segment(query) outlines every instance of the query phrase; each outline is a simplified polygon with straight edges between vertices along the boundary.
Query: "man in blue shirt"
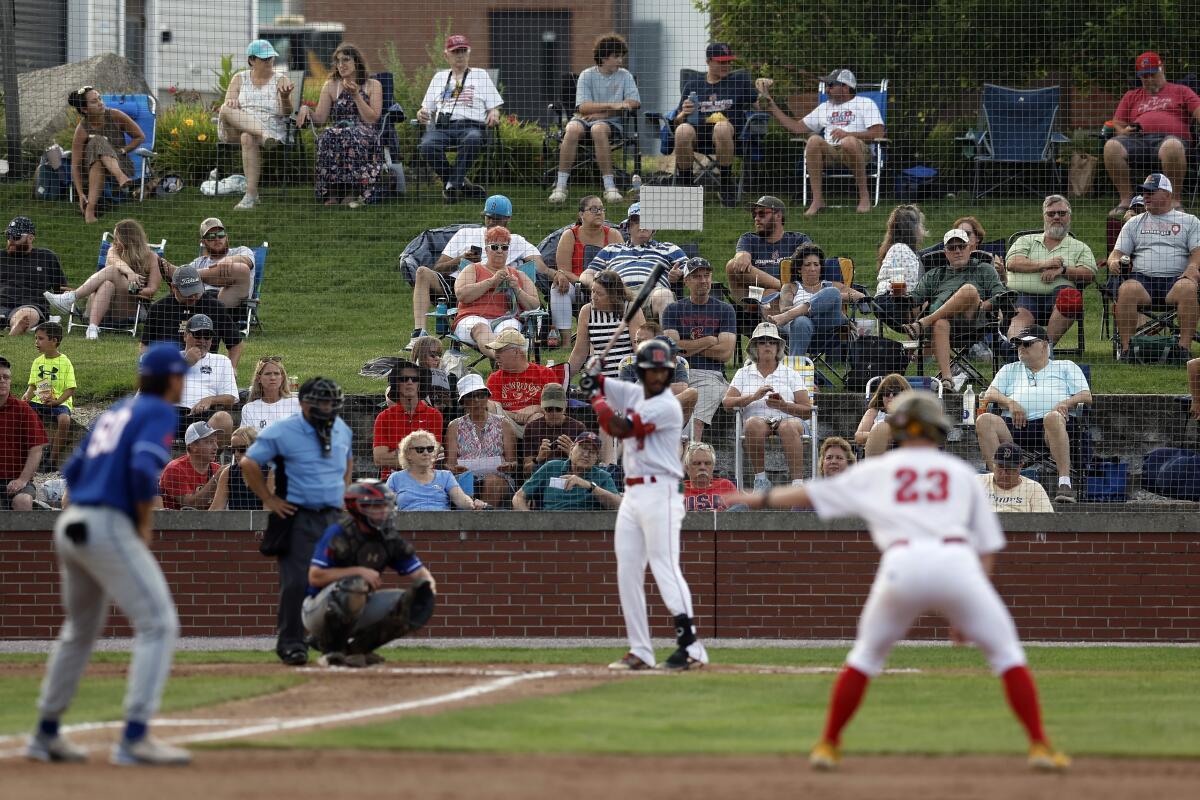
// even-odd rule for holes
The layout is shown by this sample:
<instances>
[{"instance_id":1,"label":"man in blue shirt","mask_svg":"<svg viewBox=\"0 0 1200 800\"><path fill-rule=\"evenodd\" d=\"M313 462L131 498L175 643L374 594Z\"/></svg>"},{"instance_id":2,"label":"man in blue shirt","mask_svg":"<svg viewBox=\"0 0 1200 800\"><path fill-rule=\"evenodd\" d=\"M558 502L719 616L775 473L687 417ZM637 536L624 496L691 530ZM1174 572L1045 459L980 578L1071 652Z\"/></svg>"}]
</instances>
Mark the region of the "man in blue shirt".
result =
<instances>
[{"instance_id":1,"label":"man in blue shirt","mask_svg":"<svg viewBox=\"0 0 1200 800\"><path fill-rule=\"evenodd\" d=\"M786 206L778 197L763 195L751 206L750 211L755 230L744 234L738 240L733 258L727 262L726 271L731 297L738 302L748 297L748 286L762 287L769 293L778 291L781 287L780 260L793 254L797 247L812 241L806 234L784 230Z\"/></svg>"},{"instance_id":2,"label":"man in blue shirt","mask_svg":"<svg viewBox=\"0 0 1200 800\"><path fill-rule=\"evenodd\" d=\"M308 655L300 609L308 584L308 569L316 542L341 515L344 491L353 474L352 435L350 428L339 416L343 403L343 391L333 380L317 377L304 382L299 393L301 415L277 421L264 430L240 461L246 483L271 514L261 550L277 557L280 577L280 597L276 653L285 664L298 667L307 663ZM274 494L267 486L265 470L273 464L276 476Z\"/></svg>"},{"instance_id":3,"label":"man in blue shirt","mask_svg":"<svg viewBox=\"0 0 1200 800\"><path fill-rule=\"evenodd\" d=\"M667 265L668 269L659 280L659 286L652 292L649 302L655 316L661 316L663 309L676 300L671 285L681 279L687 254L676 245L668 242L659 242L653 239L655 230L640 226L640 203L634 203L628 208L627 217L622 224L627 227L627 243L607 245L593 259L580 277L580 282L590 289L601 271L610 270L617 272L625 286L637 293L659 263Z\"/></svg>"},{"instance_id":4,"label":"man in blue shirt","mask_svg":"<svg viewBox=\"0 0 1200 800\"><path fill-rule=\"evenodd\" d=\"M54 540L62 575L66 619L49 660L39 702L39 723L25 753L29 758L45 762L80 762L87 756L59 733L59 720L73 699L95 642L103 630L110 601L114 601L134 627L135 640L125 705L126 723L121 741L113 747L110 762L120 766L189 764L191 754L148 735L147 724L157 711L169 673L179 622L167 583L148 546L153 536L153 511L157 502L159 476L169 457L187 363L173 344L157 344L145 351L139 363L139 395L120 401L99 418L64 468L71 504L55 521Z\"/></svg>"}]
</instances>

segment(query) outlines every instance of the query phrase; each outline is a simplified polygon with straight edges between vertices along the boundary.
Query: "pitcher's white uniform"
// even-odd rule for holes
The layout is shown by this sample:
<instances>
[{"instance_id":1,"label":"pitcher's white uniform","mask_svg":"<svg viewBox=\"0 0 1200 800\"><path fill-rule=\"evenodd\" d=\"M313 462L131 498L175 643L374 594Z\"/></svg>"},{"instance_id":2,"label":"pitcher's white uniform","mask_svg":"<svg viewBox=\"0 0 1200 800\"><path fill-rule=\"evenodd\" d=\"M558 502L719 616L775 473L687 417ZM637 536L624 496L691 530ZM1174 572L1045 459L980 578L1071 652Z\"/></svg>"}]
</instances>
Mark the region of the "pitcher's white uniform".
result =
<instances>
[{"instance_id":1,"label":"pitcher's white uniform","mask_svg":"<svg viewBox=\"0 0 1200 800\"><path fill-rule=\"evenodd\" d=\"M617 516L614 540L618 569L619 594L630 643L630 651L648 665L655 665L647 616L644 582L648 562L663 600L672 616L683 614L693 617L691 592L680 568L680 532L684 511L682 487L683 469L678 453L684 421L681 406L669 387L654 397L645 399L643 385L607 378L603 384L603 392L616 414L632 418L636 415L645 424L654 424L654 430L642 439L631 437L624 441L623 463L627 486ZM687 649L689 656L703 663L709 662L702 643L694 642Z\"/></svg>"},{"instance_id":2,"label":"pitcher's white uniform","mask_svg":"<svg viewBox=\"0 0 1200 800\"><path fill-rule=\"evenodd\" d=\"M858 464L832 479L811 482L805 487L820 518L858 516L866 520L873 541L883 554L860 620L856 643L845 663L870 677L880 674L892 645L903 637L915 619L924 612L939 612L970 641L981 647L996 675L1027 662L1013 620L982 567L979 556L1001 550L1005 544L1004 534L973 469L960 459L932 448L901 448Z\"/></svg>"}]
</instances>

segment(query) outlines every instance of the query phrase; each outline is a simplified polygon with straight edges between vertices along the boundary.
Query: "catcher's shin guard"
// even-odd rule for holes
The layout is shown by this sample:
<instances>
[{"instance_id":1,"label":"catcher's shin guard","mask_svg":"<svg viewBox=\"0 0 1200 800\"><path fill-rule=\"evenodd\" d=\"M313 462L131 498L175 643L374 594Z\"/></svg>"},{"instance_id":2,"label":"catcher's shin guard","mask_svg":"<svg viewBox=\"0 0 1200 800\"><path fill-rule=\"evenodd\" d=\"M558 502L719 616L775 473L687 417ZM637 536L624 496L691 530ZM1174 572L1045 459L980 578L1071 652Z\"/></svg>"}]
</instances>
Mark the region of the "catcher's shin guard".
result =
<instances>
[{"instance_id":1,"label":"catcher's shin guard","mask_svg":"<svg viewBox=\"0 0 1200 800\"><path fill-rule=\"evenodd\" d=\"M334 588L327 597L323 629L316 639L317 648L322 652L344 651L347 640L366 604L371 589L365 579L360 576L341 578L336 583Z\"/></svg>"},{"instance_id":2,"label":"catcher's shin guard","mask_svg":"<svg viewBox=\"0 0 1200 800\"><path fill-rule=\"evenodd\" d=\"M424 626L432 616L435 606L435 596L429 581L422 581L404 592L391 613L376 623L367 626L356 632L348 645L346 652L353 654L368 653L389 642L402 637Z\"/></svg>"}]
</instances>

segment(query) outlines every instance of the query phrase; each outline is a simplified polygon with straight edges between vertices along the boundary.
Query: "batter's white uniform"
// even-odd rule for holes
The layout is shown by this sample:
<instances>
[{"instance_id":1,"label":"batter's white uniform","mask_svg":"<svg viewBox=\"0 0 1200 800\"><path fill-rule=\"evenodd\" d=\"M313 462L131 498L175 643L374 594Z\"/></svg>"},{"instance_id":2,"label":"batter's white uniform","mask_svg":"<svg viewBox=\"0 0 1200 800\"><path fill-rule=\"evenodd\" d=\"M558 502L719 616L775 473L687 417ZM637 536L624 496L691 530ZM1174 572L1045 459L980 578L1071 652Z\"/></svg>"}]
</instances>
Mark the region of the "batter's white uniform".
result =
<instances>
[{"instance_id":1,"label":"batter's white uniform","mask_svg":"<svg viewBox=\"0 0 1200 800\"><path fill-rule=\"evenodd\" d=\"M962 460L931 447L903 447L858 464L832 479L811 482L805 487L820 518L858 516L866 520L872 539L883 555L860 620L856 643L845 663L870 677L880 674L892 645L903 637L915 619L925 611L944 615L968 640L980 646L996 675L1027 662L1011 616L983 569L979 556L1001 550L1005 544L1003 532L974 470Z\"/></svg>"},{"instance_id":2,"label":"batter's white uniform","mask_svg":"<svg viewBox=\"0 0 1200 800\"><path fill-rule=\"evenodd\" d=\"M618 569L619 593L632 653L652 667L655 663L647 615L644 582L648 562L663 600L672 616L683 614L693 618L692 593L680 569L680 532L684 511L682 487L683 468L678 454L684 420L680 404L669 388L648 400L641 385L608 378L603 383L604 395L617 416L639 417L643 424L653 424L656 429L643 439L631 438L624 440L623 464L627 485L617 516L614 540ZM702 663L709 663L706 651L702 643L696 642L687 647L688 654Z\"/></svg>"}]
</instances>

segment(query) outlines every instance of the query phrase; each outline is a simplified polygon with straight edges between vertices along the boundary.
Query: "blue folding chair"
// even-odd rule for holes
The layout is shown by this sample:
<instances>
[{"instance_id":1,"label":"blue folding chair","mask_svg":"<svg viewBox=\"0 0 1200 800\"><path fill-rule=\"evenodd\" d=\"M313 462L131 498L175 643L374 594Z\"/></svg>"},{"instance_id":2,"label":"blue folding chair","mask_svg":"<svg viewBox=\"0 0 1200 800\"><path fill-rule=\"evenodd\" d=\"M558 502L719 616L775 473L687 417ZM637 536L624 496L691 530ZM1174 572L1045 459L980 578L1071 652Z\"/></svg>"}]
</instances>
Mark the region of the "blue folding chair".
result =
<instances>
[{"instance_id":1,"label":"blue folding chair","mask_svg":"<svg viewBox=\"0 0 1200 800\"><path fill-rule=\"evenodd\" d=\"M140 94L101 95L106 107L124 112L141 128L145 136L145 142L129 154L135 170L134 178L139 181L139 198L145 200L145 186L151 172L149 162L155 146L156 132L156 101L152 95Z\"/></svg>"},{"instance_id":2,"label":"blue folding chair","mask_svg":"<svg viewBox=\"0 0 1200 800\"><path fill-rule=\"evenodd\" d=\"M253 249L254 255L254 275L251 295L243 301L237 312L239 317L240 332L243 338L249 338L251 327L256 327L262 330L259 308L261 303L261 286L265 273L265 268L269 247L268 242L264 242ZM245 310L245 317L241 318L241 311Z\"/></svg>"},{"instance_id":3,"label":"blue folding chair","mask_svg":"<svg viewBox=\"0 0 1200 800\"><path fill-rule=\"evenodd\" d=\"M1058 86L1036 89L1014 89L984 83L982 98L982 132L970 132L963 138L974 151L970 157L975 166L974 188L976 197L981 197L1006 185L1013 184L1036 194L1046 194L1030 180L1033 173L1049 168L1053 181L1052 190L1057 191L1063 180L1057 161L1058 146L1069 141L1068 137L1056 131L1061 92ZM980 185L982 168L986 163L1010 168L1007 177L981 191Z\"/></svg>"},{"instance_id":4,"label":"blue folding chair","mask_svg":"<svg viewBox=\"0 0 1200 800\"><path fill-rule=\"evenodd\" d=\"M381 85L384 109L378 124L379 128L377 142L384 164L384 169L380 177L380 184L372 195L373 202L397 197L406 193L406 179L403 164L399 161L401 149L396 126L406 121L406 114L402 105L395 101L394 78L392 72L379 72L374 75Z\"/></svg>"},{"instance_id":5,"label":"blue folding chair","mask_svg":"<svg viewBox=\"0 0 1200 800\"><path fill-rule=\"evenodd\" d=\"M866 166L867 181L874 180L874 194L873 205L878 205L880 193L881 180L885 165L886 155L886 148L889 142L886 138L871 140L868 146L870 158ZM887 121L889 79L884 79L877 83L860 83L856 96L865 97L875 103L885 126ZM824 178L845 179L854 180L854 175L847 166L831 161L823 171ZM802 150L797 164L801 177L803 205L808 206L810 173ZM821 81L818 87L818 103L824 103L829 99L825 82Z\"/></svg>"},{"instance_id":6,"label":"blue folding chair","mask_svg":"<svg viewBox=\"0 0 1200 800\"><path fill-rule=\"evenodd\" d=\"M138 327L147 315L146 307L148 303L139 299L133 318L116 319L107 314L98 327L102 330L116 331L136 336ZM77 304L73 304L71 312L67 318L67 335L76 327L86 327L90 324L85 309L81 309ZM95 271L100 271L105 267L108 254L112 245L112 234L106 231L102 236ZM164 253L167 242L164 238L159 243L151 245L151 249L160 256Z\"/></svg>"}]
</instances>

